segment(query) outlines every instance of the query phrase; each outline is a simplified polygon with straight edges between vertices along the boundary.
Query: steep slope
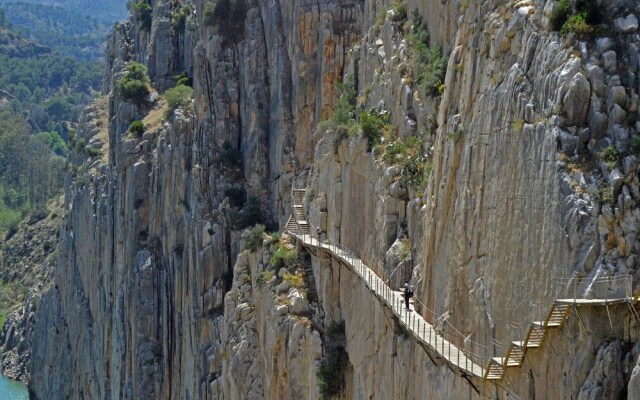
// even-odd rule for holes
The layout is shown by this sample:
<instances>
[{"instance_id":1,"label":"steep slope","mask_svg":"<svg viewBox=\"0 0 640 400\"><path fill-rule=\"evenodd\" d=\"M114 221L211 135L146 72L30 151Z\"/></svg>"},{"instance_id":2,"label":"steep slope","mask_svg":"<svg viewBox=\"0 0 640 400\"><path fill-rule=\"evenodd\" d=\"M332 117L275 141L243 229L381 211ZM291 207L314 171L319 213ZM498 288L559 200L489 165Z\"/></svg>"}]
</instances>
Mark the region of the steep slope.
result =
<instances>
[{"instance_id":1,"label":"steep slope","mask_svg":"<svg viewBox=\"0 0 640 400\"><path fill-rule=\"evenodd\" d=\"M1 362L2 374L12 379L28 382L30 378L30 369L32 334L35 325L36 311L43 293L51 287L54 265L57 253L57 240L63 213L63 197L51 201L46 211L40 210L38 214L29 215L9 232L1 247L0 260L0 278L2 282L0 300L3 323L0 335Z\"/></svg>"},{"instance_id":2,"label":"steep slope","mask_svg":"<svg viewBox=\"0 0 640 400\"><path fill-rule=\"evenodd\" d=\"M283 227L291 211L291 182L301 173L310 177L301 215L328 240L347 246L394 288L409 280L419 288L415 308L447 337L485 361L503 355L504 345L522 336L522 324L538 319L556 297L555 278L585 278L579 294L588 297L598 276L620 277L637 272L638 100L635 78L638 68L637 9L623 2L607 4L601 33L560 34L555 25L561 2L427 2L285 1L221 2L151 1L151 25L143 4L126 23L117 25L108 47L104 97L84 113L77 137L88 145L72 154L74 179L66 188L67 209L54 286L38 312L30 391L33 398L315 398L321 346L325 361L333 349L328 328L344 320L343 384L337 389L343 398L625 398L637 383L637 324L626 304L600 309L581 309L557 332L499 385L462 375L413 340L354 273L326 254L310 252L302 270L313 299L308 310L300 296L282 285L288 272L274 270L273 248L241 253L242 229L257 222ZM117 84L133 61L146 63L154 90L142 100L128 100ZM168 110L176 75L185 72L193 81L194 99ZM142 120L145 132L128 132L131 122Z\"/></svg>"}]
</instances>

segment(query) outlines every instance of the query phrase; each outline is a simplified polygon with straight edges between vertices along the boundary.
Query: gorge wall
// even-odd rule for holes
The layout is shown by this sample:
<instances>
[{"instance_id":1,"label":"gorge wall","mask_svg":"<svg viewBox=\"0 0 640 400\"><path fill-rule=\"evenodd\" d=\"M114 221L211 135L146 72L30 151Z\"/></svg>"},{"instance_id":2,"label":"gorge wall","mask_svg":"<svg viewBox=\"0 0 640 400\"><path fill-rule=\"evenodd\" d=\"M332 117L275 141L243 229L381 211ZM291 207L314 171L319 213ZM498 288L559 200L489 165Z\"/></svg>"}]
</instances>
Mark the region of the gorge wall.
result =
<instances>
[{"instance_id":1,"label":"gorge wall","mask_svg":"<svg viewBox=\"0 0 640 400\"><path fill-rule=\"evenodd\" d=\"M136 14L116 27L108 45L103 95L82 114L66 190L66 209L54 282L37 311L30 391L35 399L68 398L213 399L319 397L317 371L327 349L329 325L343 321L348 364L342 398L578 398L583 399L636 398L638 325L625 305L581 310L520 368L510 370L501 384L466 379L423 351L397 324L354 274L320 253L307 255L290 271L271 268L277 245L270 239L253 251L244 250L240 220L256 207L271 230L282 229L291 211L290 183L301 170L310 173L306 204L312 226L319 227L329 240L346 245L395 286L409 280L417 287L418 309L431 323L456 327L460 334L504 354L494 343L509 343L522 324L538 319L556 297L555 278L632 277L637 282L640 187L637 174L639 34L634 2L598 3L612 29L586 38L552 31L552 17L559 3L551 1L476 1L444 2L406 0L404 10L417 10L429 33L429 44L444 49L446 74L438 93L428 93L408 76L412 61L410 17L402 16L399 8L383 1L249 1L234 36L207 20L208 2L151 0L151 27ZM373 148L361 134L342 135L338 129L315 129L318 122L331 117L343 77L354 81L358 111L386 111L398 142L418 138L427 179L423 186L405 184L403 167L388 162L389 136ZM134 60L147 65L154 90L139 104L126 99L115 89L126 65ZM194 101L170 111L162 94L183 71L193 80ZM143 120L146 132L138 136L127 132L133 120ZM311 271L303 285L289 276ZM588 295L590 284L579 288Z\"/></svg>"}]
</instances>

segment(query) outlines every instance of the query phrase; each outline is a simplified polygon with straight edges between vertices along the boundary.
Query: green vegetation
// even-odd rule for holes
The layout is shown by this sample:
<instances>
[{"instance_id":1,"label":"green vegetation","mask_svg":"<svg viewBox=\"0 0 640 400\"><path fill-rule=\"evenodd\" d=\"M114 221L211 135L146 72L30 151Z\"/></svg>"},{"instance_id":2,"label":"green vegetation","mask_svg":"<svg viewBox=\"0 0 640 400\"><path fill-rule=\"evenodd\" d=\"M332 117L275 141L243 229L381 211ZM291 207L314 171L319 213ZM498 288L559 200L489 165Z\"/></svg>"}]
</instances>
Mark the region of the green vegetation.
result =
<instances>
[{"instance_id":1,"label":"green vegetation","mask_svg":"<svg viewBox=\"0 0 640 400\"><path fill-rule=\"evenodd\" d=\"M360 113L360 125L362 132L367 139L369 150L373 149L376 145L380 144L384 131L391 129L390 124L390 116L387 112L378 113L374 109L369 112L364 111Z\"/></svg>"},{"instance_id":2,"label":"green vegetation","mask_svg":"<svg viewBox=\"0 0 640 400\"><path fill-rule=\"evenodd\" d=\"M74 13L78 15L80 19L88 19L92 18L103 24L111 25L117 21L124 20L127 16L127 12L124 0L102 0L98 1L76 0L28 0L29 5L43 9L46 16L49 8L61 8L65 11ZM15 0L0 0L0 4L7 8L17 5L26 5L27 3L23 1L19 3ZM12 20L10 13L8 18ZM84 21L76 21L80 24ZM55 3L55 7L51 6Z\"/></svg>"},{"instance_id":3,"label":"green vegetation","mask_svg":"<svg viewBox=\"0 0 640 400\"><path fill-rule=\"evenodd\" d=\"M246 0L209 0L204 4L203 15L203 23L207 26L211 26L216 28L218 33L226 40L230 42L237 42L242 38L246 16L247 8L245 4Z\"/></svg>"},{"instance_id":4,"label":"green vegetation","mask_svg":"<svg viewBox=\"0 0 640 400\"><path fill-rule=\"evenodd\" d=\"M102 46L111 30L112 22L97 21L98 16L86 16L74 11L70 11L58 6L42 5L21 2L19 3L8 3L3 6L6 16L5 24L11 22L12 30L20 35L50 48L54 48L60 53L78 60L91 60L97 62L105 55Z\"/></svg>"},{"instance_id":5,"label":"green vegetation","mask_svg":"<svg viewBox=\"0 0 640 400\"><path fill-rule=\"evenodd\" d=\"M270 264L275 268L287 267L291 267L297 262L298 258L298 251L294 248L288 248L284 243L280 242L278 244L278 248L275 253L271 256L270 260Z\"/></svg>"},{"instance_id":6,"label":"green vegetation","mask_svg":"<svg viewBox=\"0 0 640 400\"><path fill-rule=\"evenodd\" d=\"M463 135L463 131L461 130L456 130L456 131L448 133L448 138L455 142L457 142Z\"/></svg>"},{"instance_id":7,"label":"green vegetation","mask_svg":"<svg viewBox=\"0 0 640 400\"><path fill-rule=\"evenodd\" d=\"M590 33L593 29L587 22L587 15L583 13L579 13L577 14L571 15L563 25L560 32L564 34L569 33L582 34L586 34Z\"/></svg>"},{"instance_id":8,"label":"green vegetation","mask_svg":"<svg viewBox=\"0 0 640 400\"><path fill-rule=\"evenodd\" d=\"M192 86L192 81L189 77L187 73L184 72L173 77L176 83L176 86L182 85L187 86Z\"/></svg>"},{"instance_id":9,"label":"green vegetation","mask_svg":"<svg viewBox=\"0 0 640 400\"><path fill-rule=\"evenodd\" d=\"M187 106L190 102L193 96L193 89L189 86L184 85L180 84L173 88L166 90L164 95L168 105L170 112L171 112L179 107Z\"/></svg>"},{"instance_id":10,"label":"green vegetation","mask_svg":"<svg viewBox=\"0 0 640 400\"><path fill-rule=\"evenodd\" d=\"M139 120L136 120L131 123L128 129L128 133L135 137L139 138L143 135L145 131L145 127L143 122Z\"/></svg>"},{"instance_id":11,"label":"green vegetation","mask_svg":"<svg viewBox=\"0 0 640 400\"><path fill-rule=\"evenodd\" d=\"M405 187L416 190L416 192L420 192L424 191L431 167L427 162L423 154L422 143L418 137L412 136L403 141L398 140L393 142L386 146L383 157L384 161L389 164L399 166L401 170L401 181Z\"/></svg>"},{"instance_id":12,"label":"green vegetation","mask_svg":"<svg viewBox=\"0 0 640 400\"><path fill-rule=\"evenodd\" d=\"M303 288L305 286L303 277L301 273L295 274L285 273L283 276L283 281L287 282L288 283L293 287L299 288Z\"/></svg>"},{"instance_id":13,"label":"green vegetation","mask_svg":"<svg viewBox=\"0 0 640 400\"><path fill-rule=\"evenodd\" d=\"M618 149L613 144L599 151L598 156L601 158L611 167L615 166L622 157L622 155Z\"/></svg>"},{"instance_id":14,"label":"green vegetation","mask_svg":"<svg viewBox=\"0 0 640 400\"><path fill-rule=\"evenodd\" d=\"M45 131L58 133L61 137L67 138L69 130L69 123L77 121L80 111L88 102L95 90L100 89L102 70L97 62L81 62L69 57L65 57L48 49L23 39L13 32L0 27L0 108L10 110L26 119L35 132Z\"/></svg>"},{"instance_id":15,"label":"green vegetation","mask_svg":"<svg viewBox=\"0 0 640 400\"><path fill-rule=\"evenodd\" d=\"M131 62L126 68L126 74L115 83L119 94L125 99L140 103L145 99L149 92L149 79L147 67L145 65L135 62Z\"/></svg>"},{"instance_id":16,"label":"green vegetation","mask_svg":"<svg viewBox=\"0 0 640 400\"><path fill-rule=\"evenodd\" d=\"M569 17L571 10L571 8L568 0L560 0L556 5L551 16L551 23L552 29L556 31L560 30Z\"/></svg>"},{"instance_id":17,"label":"green vegetation","mask_svg":"<svg viewBox=\"0 0 640 400\"><path fill-rule=\"evenodd\" d=\"M65 161L63 157L57 153L66 154L66 147L58 134L54 132L44 132L40 134L34 135L29 124L24 120L22 115L15 113L11 110L0 108L0 231L4 231L16 223L25 215L29 214L32 210L41 208L47 203L48 199L59 192L62 186Z\"/></svg>"},{"instance_id":18,"label":"green vegetation","mask_svg":"<svg viewBox=\"0 0 640 400\"><path fill-rule=\"evenodd\" d=\"M357 125L355 117L355 113L357 94L355 86L355 81L353 77L349 77L345 83L340 83L336 84L337 90L339 94L338 100L332 111L332 114L328 120L323 121L319 124L317 129L321 131L333 130L337 137L339 137L337 145L339 145L340 141L345 138L350 134L357 133Z\"/></svg>"},{"instance_id":19,"label":"green vegetation","mask_svg":"<svg viewBox=\"0 0 640 400\"><path fill-rule=\"evenodd\" d=\"M400 24L404 23L407 19L407 14L406 9L404 5L401 1L394 1L390 6L393 11L393 16L391 19L392 22Z\"/></svg>"},{"instance_id":20,"label":"green vegetation","mask_svg":"<svg viewBox=\"0 0 640 400\"><path fill-rule=\"evenodd\" d=\"M563 34L571 33L581 35L591 34L598 30L594 27L603 22L603 17L601 7L593 0L576 0L572 7L571 3L567 0L560 0L556 5L551 18L551 28L556 31L560 31Z\"/></svg>"},{"instance_id":21,"label":"green vegetation","mask_svg":"<svg viewBox=\"0 0 640 400\"><path fill-rule=\"evenodd\" d=\"M256 251L262 244L265 232L265 225L257 224L250 229L246 230L243 235L243 250Z\"/></svg>"},{"instance_id":22,"label":"green vegetation","mask_svg":"<svg viewBox=\"0 0 640 400\"><path fill-rule=\"evenodd\" d=\"M175 31L181 33L185 31L186 23L187 16L191 14L192 10L188 5L183 5L173 14L172 21L172 25Z\"/></svg>"},{"instance_id":23,"label":"green vegetation","mask_svg":"<svg viewBox=\"0 0 640 400\"><path fill-rule=\"evenodd\" d=\"M429 47L429 36L426 27L421 20L419 15L415 12L412 24L406 37L409 62L408 73L410 80L421 86L422 89L426 95L435 96L441 94L444 90L444 82L446 70L446 60L439 46Z\"/></svg>"},{"instance_id":24,"label":"green vegetation","mask_svg":"<svg viewBox=\"0 0 640 400\"><path fill-rule=\"evenodd\" d=\"M258 275L255 279L255 284L258 288L262 288L267 283L275 276L274 272L270 270L266 270L258 274Z\"/></svg>"},{"instance_id":25,"label":"green vegetation","mask_svg":"<svg viewBox=\"0 0 640 400\"><path fill-rule=\"evenodd\" d=\"M318 381L320 394L322 399L330 399L340 394L345 389L345 374L349 364L349 358L345 348L346 344L345 323L342 321L333 324L328 327L326 331L325 344L325 356L320 365L318 372Z\"/></svg>"},{"instance_id":26,"label":"green vegetation","mask_svg":"<svg viewBox=\"0 0 640 400\"><path fill-rule=\"evenodd\" d=\"M147 31L147 32L151 30L152 22L152 9L151 5L144 0L139 0L137 1L129 1L127 4L127 9L132 12L136 20L139 24L139 30Z\"/></svg>"},{"instance_id":27,"label":"green vegetation","mask_svg":"<svg viewBox=\"0 0 640 400\"><path fill-rule=\"evenodd\" d=\"M601 182L598 187L598 199L601 204L607 204L614 205L615 201L613 190L614 189L605 182Z\"/></svg>"}]
</instances>

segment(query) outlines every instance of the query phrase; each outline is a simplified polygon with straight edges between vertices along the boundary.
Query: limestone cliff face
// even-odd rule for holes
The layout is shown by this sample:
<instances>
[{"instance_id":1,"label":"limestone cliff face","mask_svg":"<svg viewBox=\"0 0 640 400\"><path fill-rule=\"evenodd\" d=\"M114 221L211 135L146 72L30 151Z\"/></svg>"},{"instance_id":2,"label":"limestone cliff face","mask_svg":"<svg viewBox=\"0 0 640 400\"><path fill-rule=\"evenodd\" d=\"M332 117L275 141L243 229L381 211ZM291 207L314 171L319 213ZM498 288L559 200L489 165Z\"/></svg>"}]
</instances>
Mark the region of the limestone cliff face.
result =
<instances>
[{"instance_id":1,"label":"limestone cliff face","mask_svg":"<svg viewBox=\"0 0 640 400\"><path fill-rule=\"evenodd\" d=\"M404 32L388 2L339 0L249 1L238 36L230 37L205 21L205 2L153 0L151 28L147 31L136 17L116 26L107 50L104 96L87 109L80 123L77 147L66 195L67 210L53 286L38 311L33 350L31 395L35 398L120 398L161 399L318 398L317 367L326 346L325 326L344 319L348 360L344 399L383 398L623 398L638 386L637 326L626 306L588 310L551 338L554 344L534 352L529 366L513 370L504 386L466 380L407 337L354 274L318 253L307 255L318 299L309 303L298 288L286 286L285 271L267 273L273 243L254 252L242 252L238 217L247 214L254 196L266 222L282 227L290 213L290 184L295 172L311 170L306 204L311 224L354 251L393 287L409 280L418 287L418 308L434 325L455 327L460 335L487 347L484 356L504 355L495 345L514 339L522 323L534 321L555 297L555 277L636 276L638 251L638 162L631 145L639 133L637 82L639 37L631 15L640 11L614 2L605 6L617 34L583 42L550 31L554 1L476 2L406 1L405 10L418 10L429 31L431 45L440 44L449 60L441 96L427 96L404 75L410 61ZM400 139L420 136L425 160L432 165L425 190L403 185L399 166L390 165L359 136L336 141L330 132L315 129L317 122L328 117L339 95L334 85L346 75L355 79L361 109L387 111ZM126 63L136 60L148 66L154 91L142 105L123 100L114 88ZM182 71L193 77L194 101L162 117L168 108L161 94ZM126 132L132 120L143 120L147 130L139 138ZM220 157L229 147L242 156L231 165ZM180 11L185 15L184 30L174 20ZM247 193L240 202L232 193Z\"/></svg>"},{"instance_id":2,"label":"limestone cliff face","mask_svg":"<svg viewBox=\"0 0 640 400\"><path fill-rule=\"evenodd\" d=\"M258 197L265 221L284 222L288 209L288 190L293 170L311 161L315 141L309 128L328 111L336 96L334 83L342 77L346 49L358 35L362 20L362 6L352 2L250 2L241 39L231 43L203 22L203 2L154 1L151 30L144 30L135 16L116 27L108 46L104 97L88 108L81 119L77 140L84 142L71 157L73 168L66 195L68 211L61 237L61 250L55 274L56 286L48 292L38 313L30 390L33 398L186 398L222 398L216 383L222 372L221 339L231 332L223 326L221 301L230 278L240 245L239 231L233 226L238 209L227 200L228 189L244 189L249 197ZM194 100L191 106L175 111L167 124L162 121L165 102L154 93L140 106L124 100L116 93L115 84L127 62L134 60L148 64L153 86L160 92L171 84L174 75L185 71L193 78ZM238 166L223 165L219 156L226 141L243 155ZM181 6L189 7L184 32L175 32L172 17ZM139 138L126 133L130 122L143 119L147 131ZM281 390L275 366L274 384L264 386L275 394L298 390L293 382ZM314 337L291 325L291 338ZM313 394L316 385L309 383L308 391Z\"/></svg>"}]
</instances>

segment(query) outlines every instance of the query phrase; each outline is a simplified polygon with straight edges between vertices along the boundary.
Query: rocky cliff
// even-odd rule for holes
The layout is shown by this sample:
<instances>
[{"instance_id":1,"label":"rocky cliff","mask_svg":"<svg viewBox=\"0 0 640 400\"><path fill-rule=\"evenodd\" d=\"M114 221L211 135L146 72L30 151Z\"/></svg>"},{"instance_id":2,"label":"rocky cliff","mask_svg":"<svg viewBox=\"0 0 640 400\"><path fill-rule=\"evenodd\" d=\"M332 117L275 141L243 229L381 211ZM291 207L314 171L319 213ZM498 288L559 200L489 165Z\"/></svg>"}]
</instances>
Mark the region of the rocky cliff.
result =
<instances>
[{"instance_id":1,"label":"rocky cliff","mask_svg":"<svg viewBox=\"0 0 640 400\"><path fill-rule=\"evenodd\" d=\"M31 394L33 398L143 398L156 399L317 398L331 349L344 348L342 398L633 398L638 382L637 322L626 305L582 310L523 366L512 370L500 385L459 375L413 341L354 274L325 256L298 249L300 260L281 271L273 257L287 241L260 236L266 243L241 252L249 237L241 231L256 222L281 230L291 212L291 182L302 170L310 177L305 204L310 223L328 240L346 245L394 287L409 279L418 289L416 307L431 323L483 346L483 356L502 356L500 344L507 343L556 298L556 278L582 279L581 295L587 296L597 278L636 276L640 243L637 237L639 212L638 37L637 4L629 2L589 2L593 26L558 31L558 18L576 22L580 4L546 1L385 2L381 1L152 1L116 27L108 45L103 95L82 116L66 194L67 209L53 286L38 310L33 351ZM117 86L133 61L147 65L152 89L143 101L129 100ZM192 81L194 99L173 107L167 91L182 72ZM331 328L344 320L344 346L332 346ZM132 121L143 121L144 133L129 131ZM338 109L347 103L354 108L340 121Z\"/></svg>"}]
</instances>

